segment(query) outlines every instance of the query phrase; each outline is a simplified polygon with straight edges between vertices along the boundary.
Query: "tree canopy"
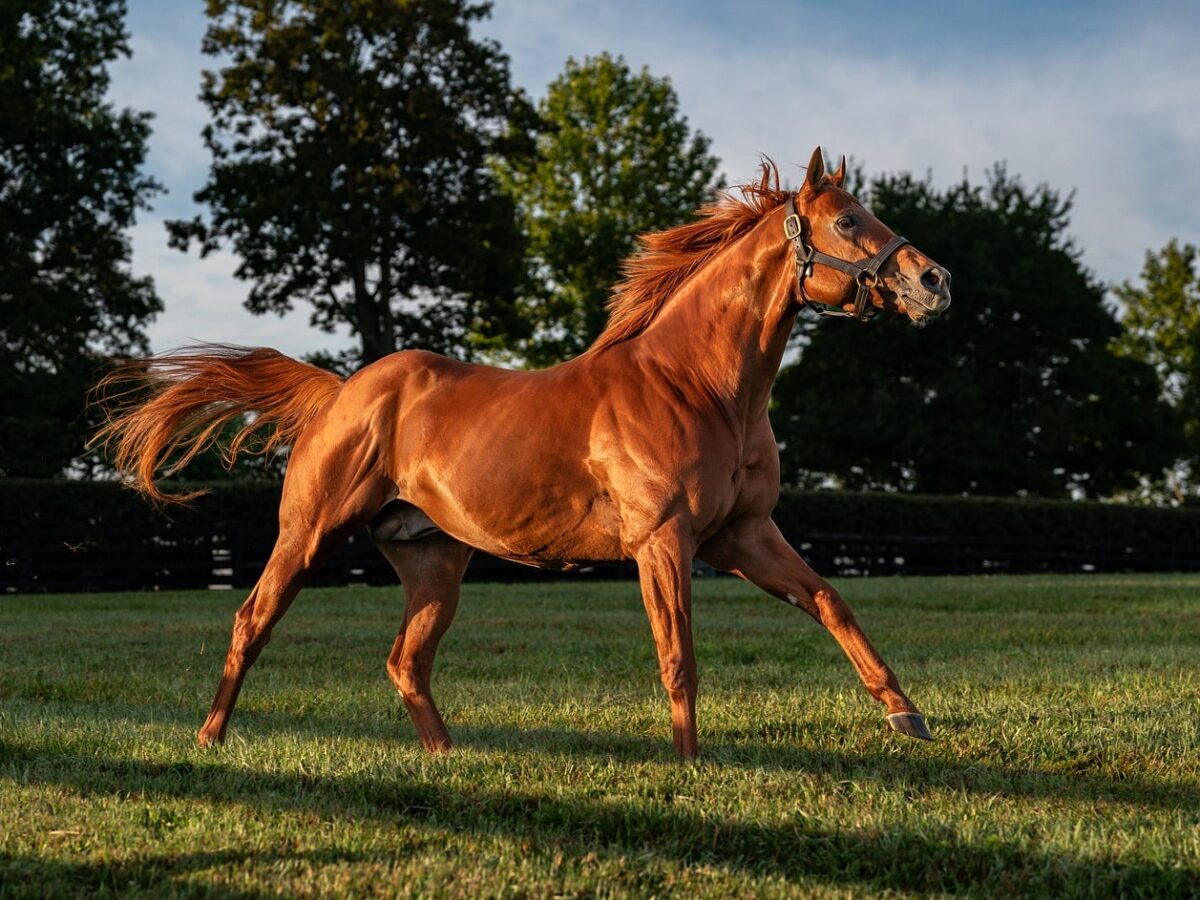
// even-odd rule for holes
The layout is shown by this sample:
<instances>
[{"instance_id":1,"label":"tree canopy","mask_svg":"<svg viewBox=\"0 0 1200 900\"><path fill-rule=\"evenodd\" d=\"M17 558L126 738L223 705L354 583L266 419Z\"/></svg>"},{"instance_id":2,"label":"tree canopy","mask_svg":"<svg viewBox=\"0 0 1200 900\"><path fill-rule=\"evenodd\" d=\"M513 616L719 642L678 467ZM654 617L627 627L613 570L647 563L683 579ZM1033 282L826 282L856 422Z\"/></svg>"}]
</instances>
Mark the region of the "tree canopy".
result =
<instances>
[{"instance_id":1,"label":"tree canopy","mask_svg":"<svg viewBox=\"0 0 1200 900\"><path fill-rule=\"evenodd\" d=\"M530 110L511 86L507 59L493 41L474 39L470 25L489 14L489 4L450 0L209 0L204 52L222 61L221 69L204 72L201 98L213 116L203 136L213 158L207 182L195 198L209 207L210 217L171 223L172 242L183 250L195 241L203 255L228 242L241 259L235 275L252 283L246 305L253 313L287 313L298 300L312 306L312 324L327 330L346 322L361 341L361 362L370 362L405 345L467 355L469 334L488 336L510 327L511 297L520 274L520 238L510 201L499 191L487 162L492 154L519 152Z\"/></svg>"},{"instance_id":2,"label":"tree canopy","mask_svg":"<svg viewBox=\"0 0 1200 900\"><path fill-rule=\"evenodd\" d=\"M718 187L714 177L719 161L709 153L710 139L690 129L669 79L653 77L646 68L634 74L622 58L604 54L578 62L571 58L538 107L537 156L500 159L498 169L504 186L517 205L527 237L528 285L518 305L525 332L509 335L505 351L529 364L546 365L579 354L606 325L606 302L621 273L621 262L633 251L637 234L667 228L686 220Z\"/></svg>"},{"instance_id":3,"label":"tree canopy","mask_svg":"<svg viewBox=\"0 0 1200 900\"><path fill-rule=\"evenodd\" d=\"M147 349L143 326L162 308L150 278L132 275L127 230L159 186L142 172L151 114L116 108L104 99L109 85L108 64L129 52L124 26L124 0L28 0L0 5L0 237L0 449L0 475L42 478L59 474L82 450L89 425L84 414L86 392L97 371L99 353L120 354Z\"/></svg>"},{"instance_id":4,"label":"tree canopy","mask_svg":"<svg viewBox=\"0 0 1200 900\"><path fill-rule=\"evenodd\" d=\"M1138 285L1127 281L1113 290L1123 307L1122 323L1125 328L1117 346L1122 354L1151 365L1160 376L1164 398L1182 420L1185 442L1182 448L1182 470L1175 473L1191 484L1179 482L1174 486L1177 499L1183 499L1185 491L1195 495L1200 487L1195 482L1200 466L1200 275L1197 271L1197 247L1172 239L1158 252L1148 251Z\"/></svg>"},{"instance_id":5,"label":"tree canopy","mask_svg":"<svg viewBox=\"0 0 1200 900\"><path fill-rule=\"evenodd\" d=\"M1104 302L1104 287L1081 265L1079 253L1066 233L1071 202L1046 186L1030 189L997 165L982 186L962 182L942 191L907 174L875 178L866 197L875 214L953 272L953 307L927 330L915 330L895 316L880 317L868 328L846 320L822 320L798 362L783 371L775 389L773 420L782 445L784 480L812 484L830 480L844 486L951 493L1105 496L1169 465L1178 444L1177 421L1161 400L1157 372L1145 362L1113 351L1121 328Z\"/></svg>"}]
</instances>

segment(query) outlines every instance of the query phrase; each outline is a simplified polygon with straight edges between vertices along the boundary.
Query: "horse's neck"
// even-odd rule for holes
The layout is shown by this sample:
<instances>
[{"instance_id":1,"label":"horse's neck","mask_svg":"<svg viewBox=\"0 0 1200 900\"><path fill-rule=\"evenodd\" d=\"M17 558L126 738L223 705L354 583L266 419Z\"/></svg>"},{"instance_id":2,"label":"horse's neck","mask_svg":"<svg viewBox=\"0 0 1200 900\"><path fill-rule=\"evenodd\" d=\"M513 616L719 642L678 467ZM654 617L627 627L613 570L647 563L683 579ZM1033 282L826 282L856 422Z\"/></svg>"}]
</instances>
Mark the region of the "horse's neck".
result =
<instances>
[{"instance_id":1,"label":"horse's neck","mask_svg":"<svg viewBox=\"0 0 1200 900\"><path fill-rule=\"evenodd\" d=\"M748 423L765 415L772 385L781 363L796 311L790 300L793 274L792 261L776 215L772 214L726 251L713 259L670 299L658 317L636 341L658 361L682 379L735 408Z\"/></svg>"}]
</instances>

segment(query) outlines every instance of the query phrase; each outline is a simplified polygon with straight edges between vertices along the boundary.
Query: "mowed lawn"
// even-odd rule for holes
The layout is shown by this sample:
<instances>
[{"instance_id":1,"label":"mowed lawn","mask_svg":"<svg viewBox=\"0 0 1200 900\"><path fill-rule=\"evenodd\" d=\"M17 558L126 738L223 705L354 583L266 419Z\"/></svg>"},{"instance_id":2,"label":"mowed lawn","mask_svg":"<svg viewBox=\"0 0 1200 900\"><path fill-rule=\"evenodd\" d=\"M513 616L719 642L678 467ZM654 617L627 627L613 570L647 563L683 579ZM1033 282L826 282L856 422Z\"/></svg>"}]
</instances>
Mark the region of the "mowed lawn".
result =
<instances>
[{"instance_id":1,"label":"mowed lawn","mask_svg":"<svg viewBox=\"0 0 1200 900\"><path fill-rule=\"evenodd\" d=\"M397 589L316 589L303 592L247 680L225 747L202 752L193 742L218 678L239 594L189 593L0 597L0 896L117 894L525 896L881 896L906 894L1200 896L1200 576L1080 576L845 580L838 586L933 728L932 745L893 735L833 640L804 615L730 578L697 580L694 612L700 673L701 763L680 764L671 752L668 711L636 585L571 582L525 586L470 585L439 655L434 687L458 747L448 755L425 756L383 669L403 602Z\"/></svg>"}]
</instances>

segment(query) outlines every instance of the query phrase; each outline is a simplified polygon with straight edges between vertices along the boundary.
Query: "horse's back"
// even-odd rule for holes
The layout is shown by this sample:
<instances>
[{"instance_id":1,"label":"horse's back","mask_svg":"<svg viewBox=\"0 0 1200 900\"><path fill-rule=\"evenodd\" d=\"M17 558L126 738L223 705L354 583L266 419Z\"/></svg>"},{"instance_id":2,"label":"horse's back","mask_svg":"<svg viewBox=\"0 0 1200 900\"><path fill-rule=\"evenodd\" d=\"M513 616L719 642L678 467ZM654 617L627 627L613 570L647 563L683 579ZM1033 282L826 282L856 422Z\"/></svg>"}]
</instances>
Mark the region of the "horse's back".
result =
<instances>
[{"instance_id":1,"label":"horse's back","mask_svg":"<svg viewBox=\"0 0 1200 900\"><path fill-rule=\"evenodd\" d=\"M488 431L527 433L529 427L554 427L559 441L579 423L586 424L590 406L596 402L598 392L575 366L565 365L543 370L514 370L456 360L429 351L405 350L390 355L356 373L345 385L345 400L353 407L391 405L407 427L419 427L426 418L436 424L443 437L468 429L476 441L485 439Z\"/></svg>"}]
</instances>

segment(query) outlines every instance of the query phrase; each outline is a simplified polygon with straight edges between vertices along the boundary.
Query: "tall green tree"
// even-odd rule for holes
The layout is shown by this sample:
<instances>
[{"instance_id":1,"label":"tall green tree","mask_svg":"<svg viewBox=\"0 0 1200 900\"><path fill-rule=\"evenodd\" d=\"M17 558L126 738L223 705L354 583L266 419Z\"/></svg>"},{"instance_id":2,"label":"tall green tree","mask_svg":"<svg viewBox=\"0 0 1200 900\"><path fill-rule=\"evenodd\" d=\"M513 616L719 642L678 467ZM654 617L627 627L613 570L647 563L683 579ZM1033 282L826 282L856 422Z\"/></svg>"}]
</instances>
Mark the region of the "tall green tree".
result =
<instances>
[{"instance_id":1,"label":"tall green tree","mask_svg":"<svg viewBox=\"0 0 1200 900\"><path fill-rule=\"evenodd\" d=\"M508 61L494 42L473 38L471 25L489 15L489 4L449 0L208 0L209 23L202 50L222 62L222 68L204 73L201 98L213 115L203 137L213 157L208 181L195 198L210 208L209 218L171 223L172 242L183 250L195 241L203 255L228 242L241 259L236 276L253 283L245 306L254 313L288 313L298 301L311 305L313 324L326 330L345 322L361 340L361 362L370 362L405 345L466 354L468 333L487 336L507 328L522 250L511 203L498 189L487 162L490 156L520 151L520 127L532 114L510 84Z\"/></svg>"},{"instance_id":2,"label":"tall green tree","mask_svg":"<svg viewBox=\"0 0 1200 900\"><path fill-rule=\"evenodd\" d=\"M1173 492L1177 499L1200 492L1200 486L1195 483L1200 467L1200 274L1197 270L1197 247L1172 239L1159 252L1148 251L1138 285L1126 281L1113 290L1123 307L1123 332L1118 342L1120 353L1154 366L1161 379L1164 398L1182 419L1185 439L1179 468L1174 474Z\"/></svg>"},{"instance_id":3,"label":"tall green tree","mask_svg":"<svg viewBox=\"0 0 1200 900\"><path fill-rule=\"evenodd\" d=\"M509 343L512 354L533 365L550 364L580 353L600 333L606 321L605 303L638 234L670 227L686 220L714 191L719 160L709 152L710 139L690 129L668 78L654 78L646 68L634 74L622 58L604 54L579 62L571 59L539 105L540 124L536 156L501 160L499 167L504 187L517 203L527 236L528 287L519 304L527 332Z\"/></svg>"},{"instance_id":4,"label":"tall green tree","mask_svg":"<svg viewBox=\"0 0 1200 900\"><path fill-rule=\"evenodd\" d=\"M59 474L82 451L89 424L84 413L86 393L97 372L99 355L146 350L143 326L162 308L149 278L133 276L127 230L159 186L142 172L151 115L115 107L104 99L109 85L108 64L129 53L122 0L26 0L0 3L0 435L0 475L44 478Z\"/></svg>"},{"instance_id":5,"label":"tall green tree","mask_svg":"<svg viewBox=\"0 0 1200 900\"><path fill-rule=\"evenodd\" d=\"M1168 466L1179 443L1177 420L1161 401L1158 376L1150 364L1113 352L1121 328L1104 302L1104 287L1085 269L1067 232L1071 202L1046 186L1029 189L998 165L981 186L963 182L943 191L908 175L875 178L867 195L874 212L953 272L953 307L926 330L916 330L895 316L880 317L869 328L847 320L821 320L798 362L785 370L776 385L774 422L783 447L784 479L801 483L835 482L847 487L997 495L1106 496Z\"/></svg>"}]
</instances>

